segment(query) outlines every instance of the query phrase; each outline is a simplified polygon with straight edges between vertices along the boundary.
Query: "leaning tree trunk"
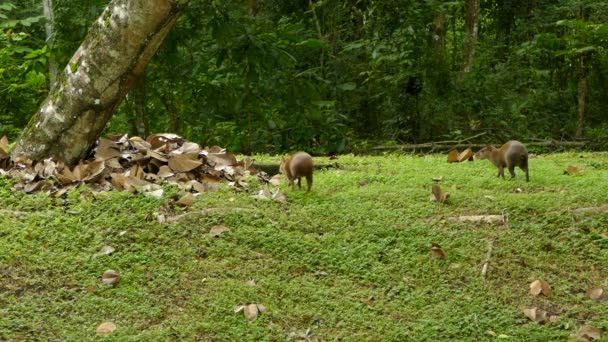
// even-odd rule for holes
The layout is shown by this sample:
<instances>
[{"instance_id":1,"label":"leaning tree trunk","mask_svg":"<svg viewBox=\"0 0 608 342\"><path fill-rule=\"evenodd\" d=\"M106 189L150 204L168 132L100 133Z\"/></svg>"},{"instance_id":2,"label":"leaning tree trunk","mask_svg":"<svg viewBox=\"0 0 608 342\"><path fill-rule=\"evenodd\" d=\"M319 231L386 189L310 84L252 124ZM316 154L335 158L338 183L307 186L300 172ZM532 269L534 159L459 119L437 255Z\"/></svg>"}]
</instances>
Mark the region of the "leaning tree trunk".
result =
<instances>
[{"instance_id":1,"label":"leaning tree trunk","mask_svg":"<svg viewBox=\"0 0 608 342\"><path fill-rule=\"evenodd\" d=\"M189 0L112 0L102 14L91 27L87 36L59 77L58 83L51 91L39 110L30 121L11 153L12 160L23 160L28 159L35 161L50 157L72 164L85 157L119 104L131 87L134 81L138 79L164 39L175 23L179 14Z\"/></svg>"}]
</instances>

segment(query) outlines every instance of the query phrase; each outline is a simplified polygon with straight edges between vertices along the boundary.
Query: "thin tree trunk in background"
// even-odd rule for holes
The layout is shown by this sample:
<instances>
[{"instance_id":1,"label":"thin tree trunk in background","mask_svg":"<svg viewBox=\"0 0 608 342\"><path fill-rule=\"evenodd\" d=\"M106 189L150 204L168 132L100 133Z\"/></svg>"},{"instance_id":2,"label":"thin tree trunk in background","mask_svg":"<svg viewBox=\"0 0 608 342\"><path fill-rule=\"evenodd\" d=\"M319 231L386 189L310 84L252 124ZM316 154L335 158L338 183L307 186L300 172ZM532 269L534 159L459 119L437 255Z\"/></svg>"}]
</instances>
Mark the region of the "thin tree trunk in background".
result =
<instances>
[{"instance_id":1,"label":"thin tree trunk in background","mask_svg":"<svg viewBox=\"0 0 608 342\"><path fill-rule=\"evenodd\" d=\"M445 25L446 17L444 12L439 10L435 14L433 20L433 43L437 51L441 53L441 59L443 59L444 52L446 43L446 27Z\"/></svg>"},{"instance_id":2,"label":"thin tree trunk in background","mask_svg":"<svg viewBox=\"0 0 608 342\"><path fill-rule=\"evenodd\" d=\"M456 28L457 8L454 8L451 19L452 29L453 46L452 47L452 70L456 71L456 59L458 48L456 30Z\"/></svg>"},{"instance_id":3,"label":"thin tree trunk in background","mask_svg":"<svg viewBox=\"0 0 608 342\"><path fill-rule=\"evenodd\" d=\"M135 117L137 121L136 126L136 131L138 135L142 137L146 137L150 134L147 107L146 79L144 74L136 83L133 88L134 94L134 101L135 105L134 111Z\"/></svg>"},{"instance_id":4,"label":"thin tree trunk in background","mask_svg":"<svg viewBox=\"0 0 608 342\"><path fill-rule=\"evenodd\" d=\"M467 36L466 41L464 45L463 63L463 67L462 69L465 73L470 71L472 64L478 37L479 29L480 5L480 0L467 0L466 5L466 28Z\"/></svg>"},{"instance_id":5,"label":"thin tree trunk in background","mask_svg":"<svg viewBox=\"0 0 608 342\"><path fill-rule=\"evenodd\" d=\"M149 134L149 122L147 114L146 99L145 75L136 82L131 90L125 98L125 109L130 129L130 134L146 138Z\"/></svg>"},{"instance_id":6,"label":"thin tree trunk in background","mask_svg":"<svg viewBox=\"0 0 608 342\"><path fill-rule=\"evenodd\" d=\"M46 20L45 25L46 41L50 51L52 47L52 42L54 39L54 19L53 4L52 0L42 0L43 10L43 14ZM58 67L57 63L54 58L50 57L48 60L48 80L49 88L52 88L56 81L58 74Z\"/></svg>"},{"instance_id":7,"label":"thin tree trunk in background","mask_svg":"<svg viewBox=\"0 0 608 342\"><path fill-rule=\"evenodd\" d=\"M50 157L72 164L85 157L119 104L137 79L143 74L145 67L175 23L181 11L187 4L189 0L112 0L104 11L91 27L87 36L57 80L57 84L53 88L39 110L30 121L11 153L12 160L28 159L35 161Z\"/></svg>"},{"instance_id":8,"label":"thin tree trunk in background","mask_svg":"<svg viewBox=\"0 0 608 342\"><path fill-rule=\"evenodd\" d=\"M586 98L587 92L588 61L590 56L589 52L583 52L578 58L578 96L577 121L575 135L576 138L582 138L585 119ZM590 8L581 3L579 6L578 18L584 20L589 20Z\"/></svg>"},{"instance_id":9,"label":"thin tree trunk in background","mask_svg":"<svg viewBox=\"0 0 608 342\"><path fill-rule=\"evenodd\" d=\"M577 120L575 136L577 138L582 138L585 118L585 113L587 89L587 75L586 56L582 55L580 58L580 73L578 83L578 99Z\"/></svg>"}]
</instances>

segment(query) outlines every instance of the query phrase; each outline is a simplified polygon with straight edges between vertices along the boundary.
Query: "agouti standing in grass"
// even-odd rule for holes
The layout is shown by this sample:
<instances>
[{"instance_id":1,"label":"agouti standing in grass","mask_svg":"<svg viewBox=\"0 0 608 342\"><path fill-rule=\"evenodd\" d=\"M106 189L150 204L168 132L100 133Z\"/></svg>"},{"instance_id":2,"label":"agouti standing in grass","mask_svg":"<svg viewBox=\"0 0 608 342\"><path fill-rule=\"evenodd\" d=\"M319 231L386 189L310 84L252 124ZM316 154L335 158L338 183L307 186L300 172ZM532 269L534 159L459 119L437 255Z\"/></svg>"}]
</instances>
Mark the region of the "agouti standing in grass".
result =
<instances>
[{"instance_id":1,"label":"agouti standing in grass","mask_svg":"<svg viewBox=\"0 0 608 342\"><path fill-rule=\"evenodd\" d=\"M491 145L488 145L475 153L475 159L489 159L498 169L497 177L502 177L504 180L504 168L507 167L513 179L515 175L514 169L518 165L526 174L526 181L529 182L528 161L528 152L524 145L520 141L511 140L504 144L498 149Z\"/></svg>"},{"instance_id":2,"label":"agouti standing in grass","mask_svg":"<svg viewBox=\"0 0 608 342\"><path fill-rule=\"evenodd\" d=\"M280 172L286 175L289 182L288 184L295 188L294 182L297 178L299 188L301 188L301 177L306 177L308 189L310 192L313 181L313 161L311 156L305 152L297 152L286 159L282 157L280 165Z\"/></svg>"}]
</instances>

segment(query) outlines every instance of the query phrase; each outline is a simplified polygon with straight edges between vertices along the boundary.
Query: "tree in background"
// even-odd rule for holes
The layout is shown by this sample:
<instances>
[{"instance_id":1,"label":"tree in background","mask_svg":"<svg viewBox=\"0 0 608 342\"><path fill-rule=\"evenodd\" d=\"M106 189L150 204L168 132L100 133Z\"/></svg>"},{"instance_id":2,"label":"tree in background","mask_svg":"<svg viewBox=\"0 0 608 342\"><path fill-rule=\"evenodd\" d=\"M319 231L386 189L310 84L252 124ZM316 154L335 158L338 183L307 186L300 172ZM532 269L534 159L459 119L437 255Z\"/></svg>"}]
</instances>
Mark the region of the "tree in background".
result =
<instances>
[{"instance_id":1,"label":"tree in background","mask_svg":"<svg viewBox=\"0 0 608 342\"><path fill-rule=\"evenodd\" d=\"M608 110L608 59L604 26L608 19L608 5L598 0L524 1L439 0L419 1L376 0L278 1L223 1L190 2L158 51L111 120L106 130L141 135L168 130L205 145L220 145L239 152L276 152L303 149L316 153L338 152L377 144L456 140L480 134L489 141L584 137L596 139L608 138L608 127L605 116ZM27 26L19 24L1 39L12 42L12 47L0 46L0 64L0 79L0 94L9 100L0 102L0 133L16 134L43 99L47 90L38 86L48 80L49 58L54 58L62 69L108 1L94 0L79 1L54 0L54 38L50 49L42 50L48 36L40 20ZM42 1L36 9L26 9L26 0L10 0L15 5L8 15L23 20L43 14ZM12 40L20 29L24 34L22 41ZM16 45L31 49L22 53Z\"/></svg>"}]
</instances>

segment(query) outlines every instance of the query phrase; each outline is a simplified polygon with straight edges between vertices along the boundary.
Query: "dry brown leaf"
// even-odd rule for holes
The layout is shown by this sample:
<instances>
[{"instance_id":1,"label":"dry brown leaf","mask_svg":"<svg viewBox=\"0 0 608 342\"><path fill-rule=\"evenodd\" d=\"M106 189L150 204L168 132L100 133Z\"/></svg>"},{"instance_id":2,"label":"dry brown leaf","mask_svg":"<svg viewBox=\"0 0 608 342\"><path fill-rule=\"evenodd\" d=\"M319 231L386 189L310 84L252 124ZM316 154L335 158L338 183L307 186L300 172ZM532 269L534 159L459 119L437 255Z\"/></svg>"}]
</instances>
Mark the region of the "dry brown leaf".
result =
<instances>
[{"instance_id":1,"label":"dry brown leaf","mask_svg":"<svg viewBox=\"0 0 608 342\"><path fill-rule=\"evenodd\" d=\"M447 253L442 249L440 245L436 243L432 243L431 246L431 254L433 258L444 259L446 259L447 255Z\"/></svg>"},{"instance_id":2,"label":"dry brown leaf","mask_svg":"<svg viewBox=\"0 0 608 342\"><path fill-rule=\"evenodd\" d=\"M194 196L192 193L188 193L183 196L177 201L176 200L176 204L183 206L189 206L193 204L194 202Z\"/></svg>"},{"instance_id":3,"label":"dry brown leaf","mask_svg":"<svg viewBox=\"0 0 608 342\"><path fill-rule=\"evenodd\" d=\"M458 150L454 149L452 150L450 150L448 154L448 159L446 160L450 163L454 162L458 162L459 161L458 158L459 154Z\"/></svg>"},{"instance_id":4,"label":"dry brown leaf","mask_svg":"<svg viewBox=\"0 0 608 342\"><path fill-rule=\"evenodd\" d=\"M373 307L374 298L372 297L363 297L359 299L359 300L369 308L367 309L372 309Z\"/></svg>"},{"instance_id":5,"label":"dry brown leaf","mask_svg":"<svg viewBox=\"0 0 608 342\"><path fill-rule=\"evenodd\" d=\"M250 304L246 306L245 306L243 312L244 310L244 315L248 320L252 321L256 319L257 319L259 312L258 306L255 304Z\"/></svg>"},{"instance_id":6,"label":"dry brown leaf","mask_svg":"<svg viewBox=\"0 0 608 342\"><path fill-rule=\"evenodd\" d=\"M173 145L177 145L183 143L184 139L180 136L175 134L169 133L160 133L158 134L154 134L149 136L146 140L150 144L152 149L156 150L157 149L168 145L170 149Z\"/></svg>"},{"instance_id":7,"label":"dry brown leaf","mask_svg":"<svg viewBox=\"0 0 608 342\"><path fill-rule=\"evenodd\" d=\"M473 160L474 153L473 152L470 148L467 148L467 149L460 153L457 158L457 161L460 162L467 160L469 160L469 161Z\"/></svg>"},{"instance_id":8,"label":"dry brown leaf","mask_svg":"<svg viewBox=\"0 0 608 342\"><path fill-rule=\"evenodd\" d=\"M546 282L542 280L534 280L530 285L530 294L534 296L538 296L538 295L542 294L548 297L552 296L551 295L551 290L550 285Z\"/></svg>"},{"instance_id":9,"label":"dry brown leaf","mask_svg":"<svg viewBox=\"0 0 608 342\"><path fill-rule=\"evenodd\" d=\"M523 311L524 313L529 319L538 323L541 323L547 320L547 312L541 309L534 307L535 308L531 308L525 309Z\"/></svg>"},{"instance_id":10,"label":"dry brown leaf","mask_svg":"<svg viewBox=\"0 0 608 342\"><path fill-rule=\"evenodd\" d=\"M286 195L280 190L278 190L272 195L272 199L276 202L282 203L286 203L287 201Z\"/></svg>"},{"instance_id":11,"label":"dry brown leaf","mask_svg":"<svg viewBox=\"0 0 608 342\"><path fill-rule=\"evenodd\" d=\"M234 155L230 153L226 152L221 152L223 153L208 153L207 156L208 160L210 161L212 166L214 166L216 170L228 166L234 166L238 163Z\"/></svg>"},{"instance_id":12,"label":"dry brown leaf","mask_svg":"<svg viewBox=\"0 0 608 342\"><path fill-rule=\"evenodd\" d=\"M565 171L564 170L563 174L568 175L578 175L580 174L580 170L578 167L571 165L569 165Z\"/></svg>"},{"instance_id":13,"label":"dry brown leaf","mask_svg":"<svg viewBox=\"0 0 608 342\"><path fill-rule=\"evenodd\" d=\"M30 193L36 191L52 190L53 189L53 185L50 181L42 180L44 181L40 181L32 183L26 184L23 189L26 193Z\"/></svg>"},{"instance_id":14,"label":"dry brown leaf","mask_svg":"<svg viewBox=\"0 0 608 342\"><path fill-rule=\"evenodd\" d=\"M576 336L579 340L580 341L589 341L596 340L601 338L601 332L598 328L588 325L584 325L579 331L576 335Z\"/></svg>"},{"instance_id":15,"label":"dry brown leaf","mask_svg":"<svg viewBox=\"0 0 608 342\"><path fill-rule=\"evenodd\" d=\"M100 250L100 251L94 254L93 257L103 256L104 255L108 255L112 254L115 250L115 248L111 246L107 245L104 245Z\"/></svg>"},{"instance_id":16,"label":"dry brown leaf","mask_svg":"<svg viewBox=\"0 0 608 342\"><path fill-rule=\"evenodd\" d=\"M55 163L52 159L53 158L48 158L39 162L35 165L34 170L40 178L46 179L47 178L54 175L59 166L59 165Z\"/></svg>"},{"instance_id":17,"label":"dry brown leaf","mask_svg":"<svg viewBox=\"0 0 608 342\"><path fill-rule=\"evenodd\" d=\"M102 282L106 284L113 285L117 285L120 280L121 277L119 273L113 270L108 270L103 273L102 278Z\"/></svg>"},{"instance_id":18,"label":"dry brown leaf","mask_svg":"<svg viewBox=\"0 0 608 342\"><path fill-rule=\"evenodd\" d=\"M210 229L209 234L210 235L214 237L218 237L224 233L228 231L230 231L230 229L223 225L215 225Z\"/></svg>"},{"instance_id":19,"label":"dry brown leaf","mask_svg":"<svg viewBox=\"0 0 608 342\"><path fill-rule=\"evenodd\" d=\"M187 172L195 169L203 164L201 161L191 159L188 155L180 155L170 158L168 164L171 169L175 172Z\"/></svg>"},{"instance_id":20,"label":"dry brown leaf","mask_svg":"<svg viewBox=\"0 0 608 342\"><path fill-rule=\"evenodd\" d=\"M281 176L282 175L278 174L270 178L269 183L274 186L280 186L281 184Z\"/></svg>"},{"instance_id":21,"label":"dry brown leaf","mask_svg":"<svg viewBox=\"0 0 608 342\"><path fill-rule=\"evenodd\" d=\"M603 288L599 287L590 287L587 291L585 297L589 299L596 300L600 300L603 298L604 292Z\"/></svg>"},{"instance_id":22,"label":"dry brown leaf","mask_svg":"<svg viewBox=\"0 0 608 342\"><path fill-rule=\"evenodd\" d=\"M7 150L8 152L9 146L9 141L6 135L5 135L0 138L0 148L3 148Z\"/></svg>"},{"instance_id":23,"label":"dry brown leaf","mask_svg":"<svg viewBox=\"0 0 608 342\"><path fill-rule=\"evenodd\" d=\"M105 322L101 324L96 328L96 335L99 336L106 335L111 333L115 331L117 327L116 326L114 323L110 322Z\"/></svg>"}]
</instances>

